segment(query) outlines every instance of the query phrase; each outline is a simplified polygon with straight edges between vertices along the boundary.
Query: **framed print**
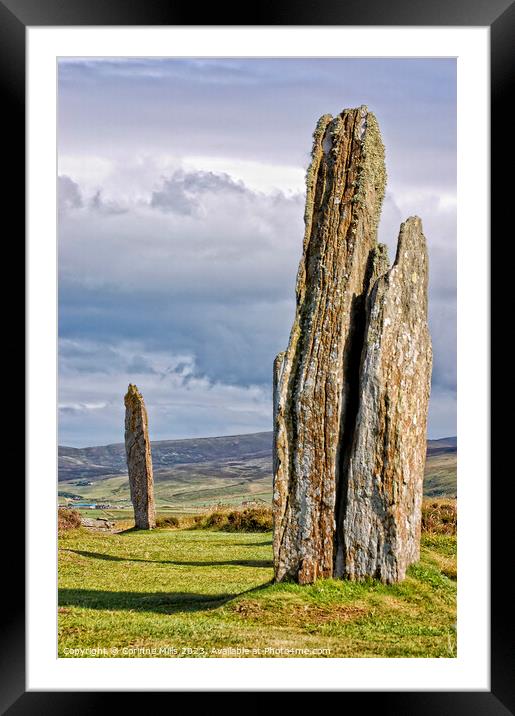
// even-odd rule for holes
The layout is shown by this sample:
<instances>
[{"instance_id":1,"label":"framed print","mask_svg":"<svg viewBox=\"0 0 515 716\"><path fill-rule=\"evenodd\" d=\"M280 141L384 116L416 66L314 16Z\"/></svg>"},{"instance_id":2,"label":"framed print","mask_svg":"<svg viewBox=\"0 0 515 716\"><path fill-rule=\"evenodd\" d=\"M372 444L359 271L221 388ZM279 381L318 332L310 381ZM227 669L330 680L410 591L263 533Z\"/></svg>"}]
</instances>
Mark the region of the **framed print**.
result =
<instances>
[{"instance_id":1,"label":"framed print","mask_svg":"<svg viewBox=\"0 0 515 716\"><path fill-rule=\"evenodd\" d=\"M1 1L2 79L9 108L5 115L19 202L25 194L27 245L27 382L26 583L7 622L2 708L11 713L95 708L108 691L342 691L396 713L513 712L513 656L505 625L502 525L509 523L507 491L490 481L488 268L491 226L507 212L506 184L489 194L502 151L488 140L503 136L512 59L513 6L396 6L368 8L365 24L358 9L277 10L225 24L223 12L192 25L189 11L142 4L97 6ZM10 503L21 504L17 485Z\"/></svg>"}]
</instances>

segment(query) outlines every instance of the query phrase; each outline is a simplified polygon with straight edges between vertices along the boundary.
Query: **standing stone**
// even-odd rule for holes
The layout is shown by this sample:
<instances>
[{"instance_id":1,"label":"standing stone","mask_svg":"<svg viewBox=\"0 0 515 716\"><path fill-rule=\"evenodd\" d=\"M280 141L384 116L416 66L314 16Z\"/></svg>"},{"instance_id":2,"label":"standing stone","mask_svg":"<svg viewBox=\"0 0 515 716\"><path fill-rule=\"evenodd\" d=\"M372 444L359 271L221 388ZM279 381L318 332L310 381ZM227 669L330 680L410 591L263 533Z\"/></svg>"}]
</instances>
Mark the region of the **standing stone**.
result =
<instances>
[{"instance_id":1,"label":"standing stone","mask_svg":"<svg viewBox=\"0 0 515 716\"><path fill-rule=\"evenodd\" d=\"M397 259L390 272L385 247L377 244L377 228L385 186L384 149L375 117L364 107L344 111L334 119L326 114L319 121L315 131L311 165L308 171L303 253L297 277L296 312L287 350L277 356L274 365L274 570L276 582L290 578L302 584L333 576L357 579L375 575L387 583L403 578L406 565L418 556L427 406L431 368L431 350L427 324L427 255L419 218L409 219L401 229Z\"/></svg>"},{"instance_id":2,"label":"standing stone","mask_svg":"<svg viewBox=\"0 0 515 716\"><path fill-rule=\"evenodd\" d=\"M395 262L392 268L377 280L369 298L359 387L360 401L353 443L349 458L345 492L341 512L344 516L337 549L335 575L359 580L371 575L388 584L404 579L407 566L419 559L423 484L426 449L426 426L432 364L432 349L427 323L428 256L420 218L412 217L401 225Z\"/></svg>"},{"instance_id":3,"label":"standing stone","mask_svg":"<svg viewBox=\"0 0 515 716\"><path fill-rule=\"evenodd\" d=\"M274 394L274 562L276 579L292 578L302 583L309 583L320 577L332 577L336 498L342 454L356 410L356 388L364 325L363 310L385 184L384 150L375 116L364 107L344 111L335 118L325 114L319 121L314 134L311 166L308 171L303 254L297 276L297 308L288 348L275 361Z\"/></svg>"},{"instance_id":4,"label":"standing stone","mask_svg":"<svg viewBox=\"0 0 515 716\"><path fill-rule=\"evenodd\" d=\"M152 529L156 527L155 518L153 475L150 442L148 432L148 417L143 398L135 385L129 384L127 393L124 399L126 409L125 420L125 442L129 480L131 499L134 509L135 526L140 529Z\"/></svg>"}]
</instances>

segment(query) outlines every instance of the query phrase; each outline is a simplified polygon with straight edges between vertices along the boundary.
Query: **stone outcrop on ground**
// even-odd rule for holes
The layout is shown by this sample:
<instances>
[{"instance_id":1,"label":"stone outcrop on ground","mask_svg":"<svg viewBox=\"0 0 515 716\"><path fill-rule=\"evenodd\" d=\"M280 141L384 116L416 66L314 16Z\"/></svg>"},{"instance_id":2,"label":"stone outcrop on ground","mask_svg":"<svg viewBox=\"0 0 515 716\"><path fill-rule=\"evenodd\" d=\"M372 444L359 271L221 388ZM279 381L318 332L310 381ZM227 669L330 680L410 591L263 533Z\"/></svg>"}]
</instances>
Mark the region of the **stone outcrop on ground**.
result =
<instances>
[{"instance_id":1,"label":"stone outcrop on ground","mask_svg":"<svg viewBox=\"0 0 515 716\"><path fill-rule=\"evenodd\" d=\"M81 526L94 531L113 531L116 526L116 522L112 521L102 518L93 518L81 517Z\"/></svg>"},{"instance_id":2,"label":"stone outcrop on ground","mask_svg":"<svg viewBox=\"0 0 515 716\"><path fill-rule=\"evenodd\" d=\"M403 578L407 566L418 557L427 407L431 369L431 348L427 325L427 255L420 219L413 217L402 225L396 262L390 271L385 247L377 243L377 229L386 180L383 145L376 119L365 107L345 110L335 118L324 114L315 130L311 165L308 171L303 254L297 276L295 317L287 350L277 356L274 366L274 565L275 580L291 579L308 584L319 578L335 576L353 579L376 576L388 583Z\"/></svg>"},{"instance_id":3,"label":"stone outcrop on ground","mask_svg":"<svg viewBox=\"0 0 515 716\"><path fill-rule=\"evenodd\" d=\"M124 399L126 411L125 416L125 444L131 499L134 509L135 526L140 529L155 529L155 512L153 474L150 442L148 430L148 417L143 398L135 385L130 384Z\"/></svg>"}]
</instances>

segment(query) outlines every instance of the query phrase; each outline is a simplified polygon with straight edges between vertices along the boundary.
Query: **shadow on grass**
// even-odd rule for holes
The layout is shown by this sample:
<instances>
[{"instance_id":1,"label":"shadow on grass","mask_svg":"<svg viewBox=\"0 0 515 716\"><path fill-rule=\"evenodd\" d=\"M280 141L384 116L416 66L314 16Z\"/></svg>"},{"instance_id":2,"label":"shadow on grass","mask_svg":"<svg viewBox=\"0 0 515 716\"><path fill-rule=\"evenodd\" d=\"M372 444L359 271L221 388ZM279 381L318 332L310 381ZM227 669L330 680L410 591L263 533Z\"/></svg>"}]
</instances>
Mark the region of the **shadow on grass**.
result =
<instances>
[{"instance_id":1,"label":"shadow on grass","mask_svg":"<svg viewBox=\"0 0 515 716\"><path fill-rule=\"evenodd\" d=\"M214 566L241 566L257 568L270 568L274 565L271 560L244 560L204 561L185 561L163 560L155 560L129 557L125 558L107 554L101 553L78 550L66 549L65 551L77 554L84 557L119 562L138 562L179 566L211 567Z\"/></svg>"},{"instance_id":2,"label":"shadow on grass","mask_svg":"<svg viewBox=\"0 0 515 716\"><path fill-rule=\"evenodd\" d=\"M132 534L143 533L147 534L151 533L156 534L162 534L163 529L167 528L157 528L151 531L147 530L143 530L134 526L114 532L119 536ZM232 543L239 546L272 546L272 540L270 539L260 542L248 542ZM233 534L231 535L238 534L242 536L245 534L245 531L213 530L205 530L208 534L219 533L224 535ZM189 527L180 529L183 531L200 533L203 531L197 527ZM256 534L256 532L251 532L248 534Z\"/></svg>"},{"instance_id":3,"label":"shadow on grass","mask_svg":"<svg viewBox=\"0 0 515 716\"><path fill-rule=\"evenodd\" d=\"M171 614L204 611L215 609L240 596L261 590L269 586L273 582L269 581L243 592L207 595L184 592L115 592L100 590L76 589L59 589L58 607L77 607L109 611L118 610L144 612L151 612L161 614Z\"/></svg>"},{"instance_id":4,"label":"shadow on grass","mask_svg":"<svg viewBox=\"0 0 515 716\"><path fill-rule=\"evenodd\" d=\"M180 566L196 566L200 567L207 566L240 566L258 568L272 568L273 564L272 560L263 560L242 559L238 560L212 561L167 561L163 563Z\"/></svg>"}]
</instances>

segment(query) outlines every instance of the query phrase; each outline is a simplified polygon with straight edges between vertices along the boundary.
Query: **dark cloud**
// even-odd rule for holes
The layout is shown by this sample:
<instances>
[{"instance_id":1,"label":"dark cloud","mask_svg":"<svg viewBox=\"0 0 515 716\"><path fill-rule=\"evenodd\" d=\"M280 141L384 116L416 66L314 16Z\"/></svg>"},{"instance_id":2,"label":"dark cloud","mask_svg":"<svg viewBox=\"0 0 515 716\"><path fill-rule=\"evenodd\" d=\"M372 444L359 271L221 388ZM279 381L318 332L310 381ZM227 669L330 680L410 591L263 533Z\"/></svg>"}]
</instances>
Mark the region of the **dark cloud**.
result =
<instances>
[{"instance_id":1,"label":"dark cloud","mask_svg":"<svg viewBox=\"0 0 515 716\"><path fill-rule=\"evenodd\" d=\"M150 418L150 434L152 439L165 439L173 435L179 437L203 436L257 431L270 428L269 408L271 396L268 390L258 386L241 387L211 380L198 369L193 356L147 349L143 343L124 341L114 344L107 351L104 343L84 340L71 342L67 339L61 339L60 344L59 412L60 416L59 444L80 446L98 444L98 436L102 436L105 443L123 441L123 397L129 382L136 383L144 395ZM77 369L77 355L82 353L85 357L95 355L96 371L87 373Z\"/></svg>"},{"instance_id":2,"label":"dark cloud","mask_svg":"<svg viewBox=\"0 0 515 716\"><path fill-rule=\"evenodd\" d=\"M219 175L212 172L191 172L177 171L171 177L164 180L161 188L153 192L150 201L151 206L162 210L176 212L180 214L191 215L197 213L200 209L200 196L205 193L227 194L232 193L238 195L246 192L245 186L240 182L236 182L226 174Z\"/></svg>"},{"instance_id":3,"label":"dark cloud","mask_svg":"<svg viewBox=\"0 0 515 716\"><path fill-rule=\"evenodd\" d=\"M102 190L98 189L90 200L89 205L92 210L107 216L126 213L128 209L119 205L118 203L111 201L104 201L102 197Z\"/></svg>"}]
</instances>

